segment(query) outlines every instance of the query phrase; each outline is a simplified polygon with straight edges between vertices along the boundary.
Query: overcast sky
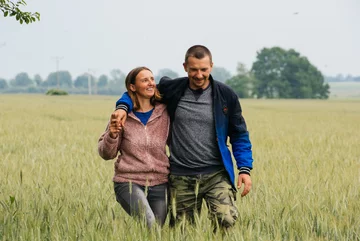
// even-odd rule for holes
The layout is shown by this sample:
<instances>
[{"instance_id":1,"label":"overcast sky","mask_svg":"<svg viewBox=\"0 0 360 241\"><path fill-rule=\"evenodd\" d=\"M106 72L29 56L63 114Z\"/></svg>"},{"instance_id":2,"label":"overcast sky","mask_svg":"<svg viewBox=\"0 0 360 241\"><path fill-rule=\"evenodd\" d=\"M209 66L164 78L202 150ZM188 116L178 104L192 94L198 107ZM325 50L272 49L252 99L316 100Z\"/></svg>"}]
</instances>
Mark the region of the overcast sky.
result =
<instances>
[{"instance_id":1,"label":"overcast sky","mask_svg":"<svg viewBox=\"0 0 360 241\"><path fill-rule=\"evenodd\" d=\"M256 52L265 47L279 46L286 49L292 48L304 55L326 75L346 74L360 75L360 0L354 0L245 0L183 0L179 1L165 0L104 0L100 1L90 0L27 0L28 5L24 10L41 12L41 22L20 25L14 18L0 16L0 77L7 79L13 78L17 73L25 71L32 75L39 74L45 79L49 73L56 70L55 56L61 57L59 70L69 70L73 78L93 68L95 75L105 74L109 75L110 70L116 68L121 69L125 74L133 68L142 65L150 67L155 74L162 68L170 68L182 75L186 74L182 68L185 51L194 44L206 45L212 52L214 64L219 67L223 67L235 74L237 62L243 62L250 68L256 57Z\"/></svg>"}]
</instances>

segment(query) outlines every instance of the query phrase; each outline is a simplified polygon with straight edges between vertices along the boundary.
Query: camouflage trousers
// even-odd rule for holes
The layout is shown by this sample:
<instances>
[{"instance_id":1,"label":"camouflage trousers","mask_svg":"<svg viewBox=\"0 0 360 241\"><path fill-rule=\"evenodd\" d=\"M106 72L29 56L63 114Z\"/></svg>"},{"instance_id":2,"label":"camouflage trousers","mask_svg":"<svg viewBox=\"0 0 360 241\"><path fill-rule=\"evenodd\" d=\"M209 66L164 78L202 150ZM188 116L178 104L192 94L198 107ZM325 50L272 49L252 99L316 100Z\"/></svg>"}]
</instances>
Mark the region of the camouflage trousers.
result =
<instances>
[{"instance_id":1,"label":"camouflage trousers","mask_svg":"<svg viewBox=\"0 0 360 241\"><path fill-rule=\"evenodd\" d=\"M180 221L184 219L193 223L195 214L200 214L203 200L205 201L209 211L209 214L215 229L218 225L226 228L233 226L238 216L238 211L235 204L235 191L232 186L225 170L222 170L214 173L189 176L182 176L170 175L169 179L170 195L170 225L173 226Z\"/></svg>"}]
</instances>

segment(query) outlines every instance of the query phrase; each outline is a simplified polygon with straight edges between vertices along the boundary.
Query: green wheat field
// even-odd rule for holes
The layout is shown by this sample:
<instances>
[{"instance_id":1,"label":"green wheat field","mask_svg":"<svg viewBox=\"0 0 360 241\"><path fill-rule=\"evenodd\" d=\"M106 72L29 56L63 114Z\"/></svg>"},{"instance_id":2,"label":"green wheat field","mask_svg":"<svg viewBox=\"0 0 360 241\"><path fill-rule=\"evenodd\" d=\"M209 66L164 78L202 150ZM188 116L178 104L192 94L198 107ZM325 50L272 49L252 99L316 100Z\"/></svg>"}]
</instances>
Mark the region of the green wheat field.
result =
<instances>
[{"instance_id":1,"label":"green wheat field","mask_svg":"<svg viewBox=\"0 0 360 241\"><path fill-rule=\"evenodd\" d=\"M115 200L112 181L113 171L113 161L104 161L97 155L97 139L105 129L117 97L98 96L0 95L0 240L168 240L360 240L360 99L346 100L241 100L244 115L246 119L253 146L254 168L252 172L253 188L247 197L240 198L239 192L236 203L241 215L235 226L227 232L213 233L205 206L202 213L196 220L196 227L186 224L170 229L167 222L162 229L157 226L149 232L143 224L128 216Z\"/></svg>"}]
</instances>

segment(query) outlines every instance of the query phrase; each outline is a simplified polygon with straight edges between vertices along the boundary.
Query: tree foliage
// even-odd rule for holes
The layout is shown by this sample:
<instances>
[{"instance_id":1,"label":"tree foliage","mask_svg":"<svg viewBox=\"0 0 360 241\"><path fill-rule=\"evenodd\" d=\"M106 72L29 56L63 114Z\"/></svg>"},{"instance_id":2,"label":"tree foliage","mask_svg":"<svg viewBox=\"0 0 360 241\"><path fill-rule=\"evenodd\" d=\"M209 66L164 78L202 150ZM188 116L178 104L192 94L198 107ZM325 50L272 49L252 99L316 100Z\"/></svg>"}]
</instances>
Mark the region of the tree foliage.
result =
<instances>
[{"instance_id":1,"label":"tree foliage","mask_svg":"<svg viewBox=\"0 0 360 241\"><path fill-rule=\"evenodd\" d=\"M0 79L0 89L4 89L8 88L8 85L6 80L1 78Z\"/></svg>"},{"instance_id":2,"label":"tree foliage","mask_svg":"<svg viewBox=\"0 0 360 241\"><path fill-rule=\"evenodd\" d=\"M112 82L112 84L116 85L121 84L119 85L123 84L124 86L125 82L125 77L126 77L124 73L119 69L114 69L110 71L110 74L111 78L110 82Z\"/></svg>"},{"instance_id":3,"label":"tree foliage","mask_svg":"<svg viewBox=\"0 0 360 241\"><path fill-rule=\"evenodd\" d=\"M29 12L25 12L20 9L21 6L25 6L27 5L25 1L26 0L17 0L16 2L9 0L0 0L0 9L3 13L5 18L6 17L15 17L16 20L20 22L20 24L24 23L28 24L36 21L36 20L40 21L40 14L37 12L33 13Z\"/></svg>"},{"instance_id":4,"label":"tree foliage","mask_svg":"<svg viewBox=\"0 0 360 241\"><path fill-rule=\"evenodd\" d=\"M71 94L89 94L88 84L89 74L85 73L73 79L69 71L59 71L50 73L47 78L43 81L42 77L37 73L32 80L26 72L17 74L15 78L9 81L0 77L0 93L45 93L50 89L57 90L61 89ZM112 82L107 75L103 74L99 76L98 81L94 76L90 75L92 91L93 94L110 95L120 95L126 90L125 83L125 75L118 69L112 71ZM51 90L48 94L52 94ZM58 78L59 80L59 87L58 84Z\"/></svg>"},{"instance_id":5,"label":"tree foliage","mask_svg":"<svg viewBox=\"0 0 360 241\"><path fill-rule=\"evenodd\" d=\"M253 86L254 82L254 78L251 72L247 69L245 65L241 63L238 63L237 70L237 74L224 82L231 87L240 98L246 98L250 97L252 93L251 90Z\"/></svg>"},{"instance_id":6,"label":"tree foliage","mask_svg":"<svg viewBox=\"0 0 360 241\"><path fill-rule=\"evenodd\" d=\"M215 65L212 69L211 74L214 79L224 83L232 77L231 73L226 69L222 67L216 67Z\"/></svg>"},{"instance_id":7,"label":"tree foliage","mask_svg":"<svg viewBox=\"0 0 360 241\"><path fill-rule=\"evenodd\" d=\"M339 74L335 76L326 76L324 77L326 82L352 82L356 81L354 82L359 82L360 80L360 76L355 76L349 75L345 76L341 74Z\"/></svg>"},{"instance_id":8,"label":"tree foliage","mask_svg":"<svg viewBox=\"0 0 360 241\"><path fill-rule=\"evenodd\" d=\"M324 83L324 78L321 72L309 62L307 58L300 55L299 53L292 49L287 51L279 47L274 47L270 49L266 47L257 53L257 58L252 67L252 71L257 81L254 86L254 92L259 99L263 97L270 98L328 98L329 92L329 85Z\"/></svg>"},{"instance_id":9,"label":"tree foliage","mask_svg":"<svg viewBox=\"0 0 360 241\"><path fill-rule=\"evenodd\" d=\"M17 74L14 79L10 81L11 86L18 87L27 87L33 85L33 81L32 81L27 73L23 72Z\"/></svg>"},{"instance_id":10,"label":"tree foliage","mask_svg":"<svg viewBox=\"0 0 360 241\"><path fill-rule=\"evenodd\" d=\"M87 88L89 87L88 82L89 82L89 78L90 76L91 86L94 86L95 82L95 80L94 76L87 74L89 73L84 73L84 74L77 77L74 82L74 86L77 88Z\"/></svg>"},{"instance_id":11,"label":"tree foliage","mask_svg":"<svg viewBox=\"0 0 360 241\"><path fill-rule=\"evenodd\" d=\"M53 72L49 74L46 80L42 85L44 86L55 87L55 86L60 87L72 87L72 77L69 71L56 71L58 72Z\"/></svg>"},{"instance_id":12,"label":"tree foliage","mask_svg":"<svg viewBox=\"0 0 360 241\"><path fill-rule=\"evenodd\" d=\"M109 80L108 76L103 74L103 75L100 76L97 83L97 86L100 88L104 87L108 85Z\"/></svg>"},{"instance_id":13,"label":"tree foliage","mask_svg":"<svg viewBox=\"0 0 360 241\"><path fill-rule=\"evenodd\" d=\"M55 89L51 89L47 91L46 94L47 95L68 95L68 92L64 91L65 90Z\"/></svg>"},{"instance_id":14,"label":"tree foliage","mask_svg":"<svg viewBox=\"0 0 360 241\"><path fill-rule=\"evenodd\" d=\"M110 71L110 75L109 88L113 90L114 91L121 93L125 91L126 91L125 82L126 75L119 69L114 69Z\"/></svg>"},{"instance_id":15,"label":"tree foliage","mask_svg":"<svg viewBox=\"0 0 360 241\"><path fill-rule=\"evenodd\" d=\"M160 69L155 77L156 82L159 82L162 77L166 76L173 79L179 77L178 73L168 68L163 68L165 69Z\"/></svg>"},{"instance_id":16,"label":"tree foliage","mask_svg":"<svg viewBox=\"0 0 360 241\"><path fill-rule=\"evenodd\" d=\"M43 81L42 77L38 74L37 73L34 77L34 82L35 82L37 86L41 86L43 82Z\"/></svg>"}]
</instances>

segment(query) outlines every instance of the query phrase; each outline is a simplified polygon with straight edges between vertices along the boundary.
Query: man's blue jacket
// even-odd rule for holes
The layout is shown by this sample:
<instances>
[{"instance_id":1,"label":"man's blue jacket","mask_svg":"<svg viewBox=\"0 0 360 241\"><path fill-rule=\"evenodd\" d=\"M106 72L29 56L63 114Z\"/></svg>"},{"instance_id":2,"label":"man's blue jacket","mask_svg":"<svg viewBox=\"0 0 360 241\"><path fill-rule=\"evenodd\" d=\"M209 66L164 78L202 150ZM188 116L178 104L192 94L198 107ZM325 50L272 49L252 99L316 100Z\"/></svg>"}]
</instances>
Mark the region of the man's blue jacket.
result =
<instances>
[{"instance_id":1,"label":"man's blue jacket","mask_svg":"<svg viewBox=\"0 0 360 241\"><path fill-rule=\"evenodd\" d=\"M210 75L210 82L212 86L213 94L214 114L216 134L216 138L224 166L228 174L234 189L236 190L234 170L231 154L228 148L227 139L229 136L233 154L237 167L240 173L245 173L250 174L253 160L252 155L251 144L245 121L242 115L242 110L237 96L233 90L228 86L215 80ZM163 77L157 86L162 96L162 102L166 104L169 115L172 123L175 117L175 112L179 102L189 84L189 79L186 77L174 79ZM132 102L128 94L126 92L116 103L117 108L122 105L126 105L130 112L132 109Z\"/></svg>"}]
</instances>

